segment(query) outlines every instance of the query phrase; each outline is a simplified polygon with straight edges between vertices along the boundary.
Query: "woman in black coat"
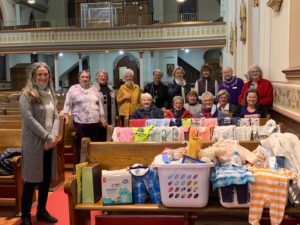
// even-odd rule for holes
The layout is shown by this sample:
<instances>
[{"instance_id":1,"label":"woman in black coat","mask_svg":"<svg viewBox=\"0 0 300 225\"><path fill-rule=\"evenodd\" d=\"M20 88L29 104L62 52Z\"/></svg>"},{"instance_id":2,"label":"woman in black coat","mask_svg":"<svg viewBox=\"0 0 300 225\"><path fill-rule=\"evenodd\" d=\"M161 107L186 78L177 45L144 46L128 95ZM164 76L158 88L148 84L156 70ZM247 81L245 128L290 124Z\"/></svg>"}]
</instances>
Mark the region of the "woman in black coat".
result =
<instances>
[{"instance_id":1,"label":"woman in black coat","mask_svg":"<svg viewBox=\"0 0 300 225\"><path fill-rule=\"evenodd\" d=\"M162 110L157 107L153 104L153 100L152 96L148 93L145 93L141 94L141 108L140 108L133 113L130 117L130 119L153 119L164 118L164 115Z\"/></svg>"},{"instance_id":2,"label":"woman in black coat","mask_svg":"<svg viewBox=\"0 0 300 225\"><path fill-rule=\"evenodd\" d=\"M174 79L172 83L168 84L168 109L171 109L172 107L172 102L174 97L176 96L180 96L183 98L184 102L184 105L187 101L186 96L189 91L191 90L191 86L185 82L184 77L185 72L183 68L181 67L176 67L173 71L173 73Z\"/></svg>"}]
</instances>

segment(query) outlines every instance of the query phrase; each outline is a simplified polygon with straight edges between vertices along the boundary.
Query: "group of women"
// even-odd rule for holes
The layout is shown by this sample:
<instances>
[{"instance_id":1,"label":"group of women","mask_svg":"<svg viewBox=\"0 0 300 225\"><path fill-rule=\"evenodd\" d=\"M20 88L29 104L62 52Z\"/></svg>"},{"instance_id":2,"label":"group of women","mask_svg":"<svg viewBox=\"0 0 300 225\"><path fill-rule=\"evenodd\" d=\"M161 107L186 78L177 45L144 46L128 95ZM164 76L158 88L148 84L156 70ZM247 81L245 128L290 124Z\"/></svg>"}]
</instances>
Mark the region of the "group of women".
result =
<instances>
[{"instance_id":1,"label":"group of women","mask_svg":"<svg viewBox=\"0 0 300 225\"><path fill-rule=\"evenodd\" d=\"M241 79L234 76L231 67L223 67L223 81L220 85L211 76L212 70L209 64L205 64L201 69L201 78L195 82L195 86L191 87L184 79L185 70L181 67L175 68L173 72L173 82L167 85L163 84L161 80L163 73L159 70L153 70L153 81L145 86L143 94L139 86L133 82L134 74L131 69L126 69L124 75L124 83L116 93L108 83L108 73L102 70L97 71L95 82L91 86L91 74L87 71L80 71L79 76L79 84L74 85L67 91L63 112L67 123L73 122L77 137L77 151L80 152L80 142L82 137L90 137L92 141L105 141L107 124L116 125L117 114L124 123L124 117L137 118L181 118L204 117L208 118L225 116L224 114L230 113L234 116L248 117L265 117L273 102L273 90L271 82L263 78L262 70L257 66L252 66L248 74L249 80L245 84ZM46 208L47 199L51 178L56 177L56 148L59 123L58 114L56 106L57 101L53 86L51 72L47 64L40 62L33 64L30 76L20 98L20 105L23 119L22 130L22 156L24 187L22 202L22 220L21 225L31 225L31 207L35 186L39 185L37 219L56 224L57 219L49 214ZM73 114L73 121L68 121L68 114Z\"/></svg>"},{"instance_id":2,"label":"group of women","mask_svg":"<svg viewBox=\"0 0 300 225\"><path fill-rule=\"evenodd\" d=\"M132 89L129 88L128 81L128 74L130 74L130 79L129 83L131 83L134 75L132 70L128 69L125 73L125 84L119 90L116 99L120 110L119 114L122 118L129 117L134 119L151 118L175 118L220 117L227 115L238 117L266 117L273 102L273 88L271 82L263 78L262 71L259 66L251 66L248 75L249 80L245 83L241 78L234 76L232 68L228 67L223 67L223 82L219 85L217 81L211 78L212 69L210 65L206 64L201 68L201 78L195 82L195 86L191 87L184 79L185 72L181 66L174 69L173 74L174 79L172 83L165 85L161 82L162 74L160 70L154 70L153 75L153 81L145 86L143 95L136 84L132 84Z\"/></svg>"}]
</instances>

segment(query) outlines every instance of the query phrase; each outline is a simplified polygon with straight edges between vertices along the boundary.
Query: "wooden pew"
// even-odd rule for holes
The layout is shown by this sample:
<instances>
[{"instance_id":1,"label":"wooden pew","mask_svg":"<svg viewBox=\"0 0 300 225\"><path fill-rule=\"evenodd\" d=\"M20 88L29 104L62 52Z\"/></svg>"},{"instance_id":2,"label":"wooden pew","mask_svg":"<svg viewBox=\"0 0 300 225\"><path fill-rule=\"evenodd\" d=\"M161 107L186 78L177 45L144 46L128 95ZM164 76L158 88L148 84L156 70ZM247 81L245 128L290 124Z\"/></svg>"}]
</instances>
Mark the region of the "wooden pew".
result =
<instances>
[{"instance_id":1,"label":"wooden pew","mask_svg":"<svg viewBox=\"0 0 300 225\"><path fill-rule=\"evenodd\" d=\"M202 208L167 208L160 204L139 204L119 205L107 206L103 205L101 200L94 204L83 204L77 203L77 187L76 176L65 182L64 191L68 195L70 224L73 225L90 225L90 210L102 210L108 212L113 212L129 214L133 214L137 213L142 214L183 214L184 216L185 224L191 224L191 217L195 214L199 215L198 219L204 216L209 216L216 217L224 215L230 220L235 215L243 215L246 219L249 212L247 208L230 209L222 207L218 201L210 201L206 207ZM100 142L90 142L90 139L84 138L82 141L82 150L86 152L87 156L87 161L91 163L99 163L101 169L109 170L125 168L135 163L140 163L148 165L153 161L154 157L167 147L172 148L177 148L183 146L184 144L177 142L164 142L156 143L144 142L140 143ZM286 213L290 215L299 216L300 212L300 208L287 208ZM243 146L251 150L255 149L259 143L245 142L239 143ZM208 146L212 144L212 142L204 142L203 147ZM220 220L215 224L221 224Z\"/></svg>"},{"instance_id":2,"label":"wooden pew","mask_svg":"<svg viewBox=\"0 0 300 225\"><path fill-rule=\"evenodd\" d=\"M21 121L22 119L21 115L0 115L0 122L5 121Z\"/></svg>"},{"instance_id":3,"label":"wooden pew","mask_svg":"<svg viewBox=\"0 0 300 225\"><path fill-rule=\"evenodd\" d=\"M16 212L19 212L21 209L21 199L23 186L21 164L21 156L13 157L12 163L14 170L15 174L10 176L0 176L0 203L6 204L10 204L14 203ZM64 118L60 116L60 123L58 139L57 150L57 167L58 177L51 182L51 189L54 189L64 182L65 177L64 172L64 151L63 147L64 131ZM21 147L21 128L9 128L0 128L0 153L11 147ZM21 127L21 119L20 121L8 122L10 125L14 123L17 125L18 123ZM0 126L5 123L6 122L0 122Z\"/></svg>"},{"instance_id":4,"label":"wooden pew","mask_svg":"<svg viewBox=\"0 0 300 225\"><path fill-rule=\"evenodd\" d=\"M87 161L92 162L96 162L100 164L101 169L111 170L116 169L124 168L132 165L135 163L140 163L145 165L149 165L153 160L156 155L160 153L163 149L167 147L172 148L176 148L181 147L186 145L180 142L163 142L155 143L151 142L133 143L111 142L90 142L90 138L82 138L82 151L87 153ZM73 225L90 224L89 214L91 209L90 210L89 206L98 208L99 206L102 207L102 203L98 203L94 205L89 205L77 204L76 199L76 178L74 178L70 181L65 182L65 191L68 195L69 202L70 224Z\"/></svg>"},{"instance_id":5,"label":"wooden pew","mask_svg":"<svg viewBox=\"0 0 300 225\"><path fill-rule=\"evenodd\" d=\"M21 129L22 127L22 122L20 121L0 121L0 129Z\"/></svg>"},{"instance_id":6,"label":"wooden pew","mask_svg":"<svg viewBox=\"0 0 300 225\"><path fill-rule=\"evenodd\" d=\"M0 204L8 205L15 204L15 211L20 213L21 209L21 200L23 188L22 174L21 165L21 156L17 156L12 159L12 163L14 170L14 175L8 176L0 176L0 190L1 196ZM0 129L0 152L5 151L9 147L21 147L21 129Z\"/></svg>"},{"instance_id":7,"label":"wooden pew","mask_svg":"<svg viewBox=\"0 0 300 225\"><path fill-rule=\"evenodd\" d=\"M66 135L68 135L70 139L71 145L70 143L69 148L72 148L73 162L73 169L75 172L76 159L81 157L79 155L78 157L78 152L76 150L75 144L76 146L75 140L76 136L75 131L73 127L74 126L70 126L73 128L68 128L71 130L67 132L66 131ZM107 142L111 142L112 140L112 135L114 127L112 125L108 125L107 128L106 140ZM69 147L65 145L65 152L66 150L67 152L66 148Z\"/></svg>"}]
</instances>

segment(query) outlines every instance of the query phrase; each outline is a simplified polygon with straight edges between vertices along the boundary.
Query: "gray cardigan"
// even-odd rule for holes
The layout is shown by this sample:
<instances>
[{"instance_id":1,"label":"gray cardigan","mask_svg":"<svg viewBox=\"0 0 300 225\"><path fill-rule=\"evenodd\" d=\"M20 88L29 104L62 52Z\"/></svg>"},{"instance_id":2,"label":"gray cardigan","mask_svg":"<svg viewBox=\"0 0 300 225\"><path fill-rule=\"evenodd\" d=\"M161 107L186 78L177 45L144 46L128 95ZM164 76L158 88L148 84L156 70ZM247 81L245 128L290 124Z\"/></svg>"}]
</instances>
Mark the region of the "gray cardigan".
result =
<instances>
[{"instance_id":1,"label":"gray cardigan","mask_svg":"<svg viewBox=\"0 0 300 225\"><path fill-rule=\"evenodd\" d=\"M54 100L51 95L51 100L54 106L54 112L52 129L50 133L46 131L45 126L46 109L43 103L31 103L27 94L23 92L20 97L20 106L22 114L22 173L24 182L38 183L43 181L43 163L44 151L43 147L45 142L49 139L50 135L57 136L59 129L59 119L58 114ZM57 176L56 148L52 149L52 180Z\"/></svg>"}]
</instances>

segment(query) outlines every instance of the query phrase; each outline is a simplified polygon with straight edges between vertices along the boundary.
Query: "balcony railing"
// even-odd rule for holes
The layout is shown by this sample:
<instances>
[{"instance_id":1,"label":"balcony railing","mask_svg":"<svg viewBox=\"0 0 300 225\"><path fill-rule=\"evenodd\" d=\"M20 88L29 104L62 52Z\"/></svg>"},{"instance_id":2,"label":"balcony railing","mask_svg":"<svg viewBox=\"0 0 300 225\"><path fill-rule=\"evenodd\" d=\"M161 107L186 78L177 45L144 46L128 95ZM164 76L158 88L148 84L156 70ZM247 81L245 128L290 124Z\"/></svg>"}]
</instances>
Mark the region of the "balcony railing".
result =
<instances>
[{"instance_id":1,"label":"balcony railing","mask_svg":"<svg viewBox=\"0 0 300 225\"><path fill-rule=\"evenodd\" d=\"M50 21L48 20L32 20L27 23L17 24L16 21L0 21L0 30L4 31L7 30L7 31L23 29L49 28L66 28L70 29L89 28L104 28L136 26L144 26L162 24L167 24L193 22L203 22L218 21L222 21L222 18L213 18L213 12L207 12L205 13L186 13L178 15L167 15L157 16L153 17L153 15L140 15L128 16L118 15L112 20L94 20L72 19L67 19L63 21L56 20L54 19Z\"/></svg>"}]
</instances>

